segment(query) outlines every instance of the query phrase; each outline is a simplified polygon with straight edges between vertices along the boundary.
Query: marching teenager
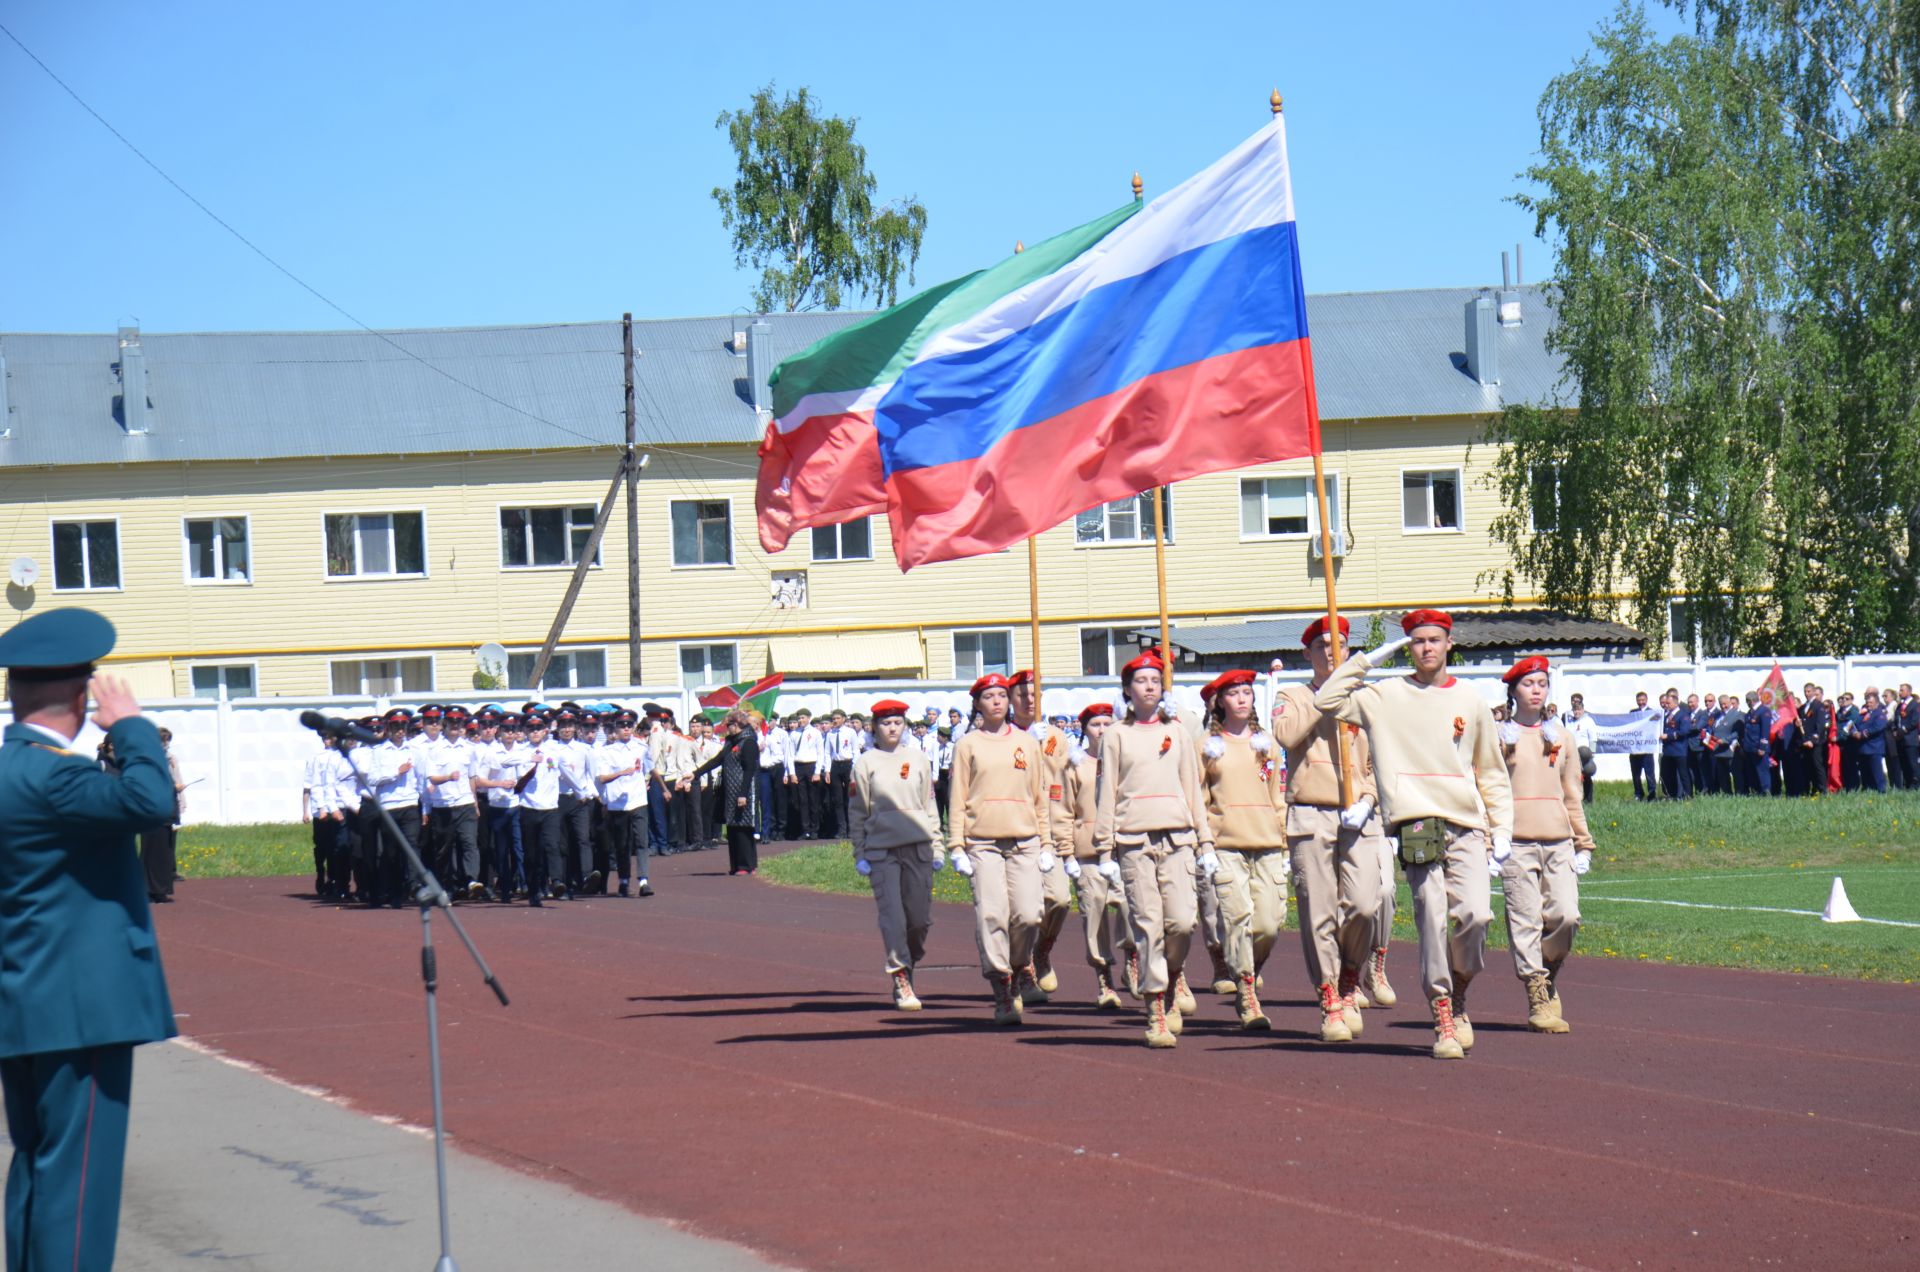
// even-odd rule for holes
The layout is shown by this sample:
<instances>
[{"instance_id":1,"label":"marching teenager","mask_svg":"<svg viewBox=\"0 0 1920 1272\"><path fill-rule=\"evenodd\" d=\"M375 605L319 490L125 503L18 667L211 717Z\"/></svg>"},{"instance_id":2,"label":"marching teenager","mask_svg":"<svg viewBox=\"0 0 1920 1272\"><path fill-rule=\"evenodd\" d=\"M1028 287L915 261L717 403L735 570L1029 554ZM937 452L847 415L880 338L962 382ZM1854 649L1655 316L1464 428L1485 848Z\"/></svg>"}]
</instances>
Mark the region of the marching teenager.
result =
<instances>
[{"instance_id":1,"label":"marching teenager","mask_svg":"<svg viewBox=\"0 0 1920 1272\"><path fill-rule=\"evenodd\" d=\"M874 894L894 1004L902 1012L922 1009L911 978L924 953L932 918L931 879L944 862L935 842L939 835L939 817L934 795L932 767L922 749L902 743L908 709L904 701L884 700L872 705L874 746L858 755L851 771L847 828L858 872L868 879Z\"/></svg>"},{"instance_id":2,"label":"marching teenager","mask_svg":"<svg viewBox=\"0 0 1920 1272\"><path fill-rule=\"evenodd\" d=\"M1535 1032L1559 1034L1570 1031L1561 1014L1556 980L1580 925L1576 876L1588 872L1594 846L1584 814L1579 758L1566 733L1542 710L1549 689L1550 667L1546 657L1522 657L1502 677L1509 688L1510 720L1501 727L1501 743L1513 790L1513 852L1502 872L1507 931L1516 974L1525 987L1529 1008L1528 1027Z\"/></svg>"},{"instance_id":3,"label":"marching teenager","mask_svg":"<svg viewBox=\"0 0 1920 1272\"><path fill-rule=\"evenodd\" d=\"M548 745L551 722L544 713L537 712L526 718L526 767L511 788L519 800L527 894L530 907L543 907L545 897L572 896L564 887L564 870L559 801L561 786L558 754Z\"/></svg>"},{"instance_id":4,"label":"marching teenager","mask_svg":"<svg viewBox=\"0 0 1920 1272\"><path fill-rule=\"evenodd\" d=\"M608 873L619 877L618 896L630 896L630 886L636 886L641 898L654 896L648 877L647 803L652 754L645 742L633 736L637 718L632 711L623 711L613 718L612 736L593 752L593 769L605 804L609 862Z\"/></svg>"},{"instance_id":5,"label":"marching teenager","mask_svg":"<svg viewBox=\"0 0 1920 1272\"><path fill-rule=\"evenodd\" d=\"M1315 699L1320 709L1365 729L1371 749L1383 819L1398 843L1398 856L1409 880L1422 960L1422 975L1434 1022L1436 1059L1460 1059L1475 1041L1465 1005L1469 984L1484 966L1486 929L1492 918L1486 878L1490 860L1496 874L1511 855L1512 817L1511 787L1491 711L1474 690L1447 673L1452 619L1442 611L1420 608L1402 618L1404 635L1373 652L1357 652L1332 673ZM1409 677L1366 683L1370 669L1410 644L1414 671Z\"/></svg>"},{"instance_id":6,"label":"marching teenager","mask_svg":"<svg viewBox=\"0 0 1920 1272\"><path fill-rule=\"evenodd\" d=\"M1103 736L1094 844L1097 854L1115 854L1122 874L1134 941L1141 951L1140 988L1146 1003L1146 1045L1158 1049L1175 1047L1183 1016L1196 1008L1183 971L1197 917L1196 866L1211 876L1218 866L1199 782L1197 750L1185 728L1163 715L1164 663L1157 651L1148 651L1122 668L1121 687L1127 701L1124 719Z\"/></svg>"},{"instance_id":7,"label":"marching teenager","mask_svg":"<svg viewBox=\"0 0 1920 1272\"><path fill-rule=\"evenodd\" d=\"M1015 727L1030 734L1034 738L1052 815L1063 799L1063 782L1071 748L1070 740L1058 729L1037 718L1037 685L1034 671L1020 669L1009 680L1010 713ZM1033 977L1031 987L1023 990L1028 1005L1046 1001L1046 996L1058 988L1058 980L1051 963L1051 953L1073 909L1072 885L1067 870L1061 869L1043 873L1042 915L1033 958ZM1072 861L1068 846L1055 835L1055 842L1061 855Z\"/></svg>"},{"instance_id":8,"label":"marching teenager","mask_svg":"<svg viewBox=\"0 0 1920 1272\"><path fill-rule=\"evenodd\" d=\"M1304 961L1322 1010L1321 1039L1327 1042L1348 1042L1363 1031L1356 987L1364 970L1378 964L1377 984L1384 985L1385 932L1376 935L1386 842L1376 806L1378 799L1365 735L1354 726L1341 724L1317 705L1316 697L1329 676L1331 642L1324 616L1311 624L1302 635L1314 676L1310 684L1291 684L1276 694L1274 730L1287 753L1289 782L1286 826L1295 876ZM1349 757L1353 775L1352 804L1342 804L1338 729L1349 730ZM1392 1005L1391 989L1371 1000L1385 1006ZM1343 644L1350 625L1341 617L1340 631Z\"/></svg>"},{"instance_id":9,"label":"marching teenager","mask_svg":"<svg viewBox=\"0 0 1920 1272\"><path fill-rule=\"evenodd\" d=\"M1211 878L1218 896L1225 960L1235 988L1240 1026L1248 1030L1266 1030L1272 1027L1258 1000L1258 978L1284 924L1287 906L1288 841L1284 821L1285 788L1277 774L1274 738L1258 725L1253 671L1226 671L1202 689L1207 731L1203 746L1202 787L1218 865Z\"/></svg>"},{"instance_id":10,"label":"marching teenager","mask_svg":"<svg viewBox=\"0 0 1920 1272\"><path fill-rule=\"evenodd\" d=\"M1030 966L1042 912L1042 875L1055 868L1049 821L1049 802L1034 738L1011 725L1008 679L991 673L973 683L972 698L983 724L967 733L955 751L948 850L955 870L971 879L976 919L975 933L983 975L993 988L995 1025L1019 1025L1025 992L1038 992Z\"/></svg>"},{"instance_id":11,"label":"marching teenager","mask_svg":"<svg viewBox=\"0 0 1920 1272\"><path fill-rule=\"evenodd\" d=\"M1097 976L1096 1008L1107 1010L1120 1008L1119 987L1123 982L1138 996L1138 950L1132 943L1120 870L1110 853L1103 858L1094 847L1101 738L1114 723L1113 707L1099 702L1084 709L1079 716L1082 738L1069 749L1069 762L1061 777L1062 798L1054 804L1054 842L1063 859L1063 871L1073 882L1084 923L1087 960ZM1125 958L1124 971L1115 972L1116 957Z\"/></svg>"}]
</instances>

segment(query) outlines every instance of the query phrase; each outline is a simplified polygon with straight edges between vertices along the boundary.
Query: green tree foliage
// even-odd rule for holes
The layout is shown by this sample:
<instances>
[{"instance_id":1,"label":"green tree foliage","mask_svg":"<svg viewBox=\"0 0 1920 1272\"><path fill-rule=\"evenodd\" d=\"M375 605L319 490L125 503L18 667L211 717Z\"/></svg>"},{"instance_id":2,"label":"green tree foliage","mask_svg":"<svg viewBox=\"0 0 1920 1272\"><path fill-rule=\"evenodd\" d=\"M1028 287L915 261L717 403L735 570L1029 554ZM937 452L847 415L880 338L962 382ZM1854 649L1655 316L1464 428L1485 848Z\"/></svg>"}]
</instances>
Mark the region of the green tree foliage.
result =
<instances>
[{"instance_id":1,"label":"green tree foliage","mask_svg":"<svg viewBox=\"0 0 1920 1272\"><path fill-rule=\"evenodd\" d=\"M1920 647L1920 140L1914 121L1920 54L1920 0L1705 0L1680 6L1695 20L1691 35L1658 40L1637 8L1623 6L1597 35L1594 52L1548 86L1540 105L1541 155L1520 198L1559 253L1549 290L1558 321L1548 340L1567 368L1557 402L1505 409L1489 439L1504 444L1495 477L1507 506L1493 528L1549 604L1592 612L1623 592L1642 631L1663 635L1668 600L1687 596L1706 652L1827 653Z\"/></svg>"},{"instance_id":2,"label":"green tree foliage","mask_svg":"<svg viewBox=\"0 0 1920 1272\"><path fill-rule=\"evenodd\" d=\"M868 172L866 148L855 140L856 120L820 115L806 87L778 99L771 83L755 93L748 108L719 115L716 127L725 131L737 159L738 174L731 188L717 187L711 192L732 235L737 264L763 270L752 300L759 310L833 309L856 295L889 307L895 303L902 275L911 286L927 220L926 210L914 197L876 206L877 180Z\"/></svg>"}]
</instances>

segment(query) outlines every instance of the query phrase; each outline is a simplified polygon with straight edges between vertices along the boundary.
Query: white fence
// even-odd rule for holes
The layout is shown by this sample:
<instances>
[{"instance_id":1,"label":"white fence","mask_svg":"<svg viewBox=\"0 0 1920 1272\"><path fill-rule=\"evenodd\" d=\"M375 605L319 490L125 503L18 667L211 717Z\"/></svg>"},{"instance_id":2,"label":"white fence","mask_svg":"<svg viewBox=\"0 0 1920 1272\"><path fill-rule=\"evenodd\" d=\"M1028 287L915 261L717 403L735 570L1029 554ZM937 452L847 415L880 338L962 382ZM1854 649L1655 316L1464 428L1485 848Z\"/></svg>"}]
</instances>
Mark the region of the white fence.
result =
<instances>
[{"instance_id":1,"label":"white fence","mask_svg":"<svg viewBox=\"0 0 1920 1272\"><path fill-rule=\"evenodd\" d=\"M366 697L309 699L167 700L146 704L147 714L173 733L173 750L189 788L183 797L187 821L231 824L298 821L304 761L319 747L316 736L297 722L301 712L312 709L353 719L389 705ZM1641 690L1655 698L1670 686L1685 694L1741 694L1759 687L1776 661L1762 658L1675 662L1573 662L1556 669L1551 698L1564 710L1572 693L1582 693L1590 712L1628 711ZM796 683L782 687L777 709L786 715L805 707L817 714L837 708L864 712L879 698L901 698L919 715L928 707L969 709L968 686L962 682ZM1811 680L1832 693L1920 682L1920 653L1839 659L1778 659L1793 692ZM1092 702L1117 699L1114 679L1051 678L1045 684L1044 707L1047 714L1075 714ZM573 693L581 701L609 701L630 706L653 700L676 708L683 721L697 707L694 694L681 688L637 688ZM1478 688L1491 704L1504 698L1499 666L1456 669L1460 678ZM1174 695L1189 720L1197 716L1201 675L1182 672ZM1625 780L1629 773L1625 755L1597 756L1601 780ZM525 695L496 693L431 699L476 707L487 701L524 702ZM74 746L91 752L101 737L90 724ZM392 701L415 706L429 698L409 697Z\"/></svg>"}]
</instances>

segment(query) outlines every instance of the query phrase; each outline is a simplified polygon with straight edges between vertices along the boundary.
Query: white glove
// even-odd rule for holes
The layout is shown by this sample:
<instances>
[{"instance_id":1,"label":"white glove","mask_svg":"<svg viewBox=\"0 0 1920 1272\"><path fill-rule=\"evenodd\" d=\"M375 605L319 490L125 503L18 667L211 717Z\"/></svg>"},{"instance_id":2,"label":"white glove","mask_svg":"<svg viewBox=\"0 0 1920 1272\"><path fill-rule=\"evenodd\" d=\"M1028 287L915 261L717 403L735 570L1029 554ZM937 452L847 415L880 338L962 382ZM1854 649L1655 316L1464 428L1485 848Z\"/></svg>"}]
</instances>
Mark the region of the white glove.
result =
<instances>
[{"instance_id":1,"label":"white glove","mask_svg":"<svg viewBox=\"0 0 1920 1272\"><path fill-rule=\"evenodd\" d=\"M1374 805L1372 797L1364 796L1344 811L1341 816L1342 827L1356 831L1362 828L1372 814Z\"/></svg>"},{"instance_id":2,"label":"white glove","mask_svg":"<svg viewBox=\"0 0 1920 1272\"><path fill-rule=\"evenodd\" d=\"M1108 861L1100 864L1097 868L1100 874L1106 879L1110 886L1118 888L1124 885L1120 868L1116 862Z\"/></svg>"},{"instance_id":3,"label":"white glove","mask_svg":"<svg viewBox=\"0 0 1920 1272\"><path fill-rule=\"evenodd\" d=\"M1549 718L1542 724L1542 738L1549 746L1558 744L1561 736L1561 730L1557 722Z\"/></svg>"},{"instance_id":4,"label":"white glove","mask_svg":"<svg viewBox=\"0 0 1920 1272\"><path fill-rule=\"evenodd\" d=\"M931 865L931 870L936 873L942 870L946 864L946 859L944 854L939 850L935 848Z\"/></svg>"},{"instance_id":5,"label":"white glove","mask_svg":"<svg viewBox=\"0 0 1920 1272\"><path fill-rule=\"evenodd\" d=\"M951 853L951 863L956 873L964 877L972 877L974 873L974 868L967 854L961 850L956 850Z\"/></svg>"},{"instance_id":6,"label":"white glove","mask_svg":"<svg viewBox=\"0 0 1920 1272\"><path fill-rule=\"evenodd\" d=\"M858 874L863 877L867 877L871 875L872 871L871 863L863 857L857 859L856 864L856 869Z\"/></svg>"},{"instance_id":7,"label":"white glove","mask_svg":"<svg viewBox=\"0 0 1920 1272\"><path fill-rule=\"evenodd\" d=\"M1591 850L1582 850L1575 853L1572 860L1572 869L1576 875L1585 875L1591 868Z\"/></svg>"},{"instance_id":8,"label":"white glove","mask_svg":"<svg viewBox=\"0 0 1920 1272\"><path fill-rule=\"evenodd\" d=\"M1198 868L1207 878L1212 879L1218 873L1219 863L1216 853L1209 851L1199 855L1196 863Z\"/></svg>"},{"instance_id":9,"label":"white glove","mask_svg":"<svg viewBox=\"0 0 1920 1272\"><path fill-rule=\"evenodd\" d=\"M1512 856L1511 838L1509 832L1495 832L1492 841L1492 848L1488 860L1488 867L1491 875L1499 876L1505 864Z\"/></svg>"},{"instance_id":10,"label":"white glove","mask_svg":"<svg viewBox=\"0 0 1920 1272\"><path fill-rule=\"evenodd\" d=\"M1404 636L1389 641L1375 650L1367 651L1365 655L1369 663L1374 666L1380 665L1411 643L1411 636Z\"/></svg>"},{"instance_id":11,"label":"white glove","mask_svg":"<svg viewBox=\"0 0 1920 1272\"><path fill-rule=\"evenodd\" d=\"M1077 881L1081 878L1083 871L1077 860L1072 857L1067 857L1064 862L1065 872L1069 879Z\"/></svg>"},{"instance_id":12,"label":"white glove","mask_svg":"<svg viewBox=\"0 0 1920 1272\"><path fill-rule=\"evenodd\" d=\"M1505 747L1513 747L1519 743L1521 735L1519 726L1515 721L1509 720L1500 724L1499 735L1499 743Z\"/></svg>"},{"instance_id":13,"label":"white glove","mask_svg":"<svg viewBox=\"0 0 1920 1272\"><path fill-rule=\"evenodd\" d=\"M1051 850L1042 850L1039 856L1038 867L1042 874L1051 872L1057 864L1057 858Z\"/></svg>"}]
</instances>

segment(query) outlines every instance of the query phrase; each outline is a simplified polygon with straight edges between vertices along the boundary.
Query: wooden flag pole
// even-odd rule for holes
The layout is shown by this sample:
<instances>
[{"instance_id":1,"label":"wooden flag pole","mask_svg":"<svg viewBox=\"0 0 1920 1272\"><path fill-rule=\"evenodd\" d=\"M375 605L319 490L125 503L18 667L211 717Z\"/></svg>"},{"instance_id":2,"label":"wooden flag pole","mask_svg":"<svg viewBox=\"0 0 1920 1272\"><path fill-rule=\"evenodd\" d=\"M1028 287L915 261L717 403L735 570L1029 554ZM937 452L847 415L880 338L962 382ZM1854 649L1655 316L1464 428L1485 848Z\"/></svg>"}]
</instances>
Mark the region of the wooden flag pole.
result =
<instances>
[{"instance_id":1,"label":"wooden flag pole","mask_svg":"<svg viewBox=\"0 0 1920 1272\"><path fill-rule=\"evenodd\" d=\"M1029 584L1031 661L1033 680L1034 714L1036 720L1042 719L1042 670L1039 599L1039 571L1037 545L1037 535L1030 535L1027 540ZM1016 241L1015 255L1024 253L1024 241Z\"/></svg>"},{"instance_id":2,"label":"wooden flag pole","mask_svg":"<svg viewBox=\"0 0 1920 1272\"><path fill-rule=\"evenodd\" d=\"M1165 560L1166 486L1155 486L1150 502L1155 559L1159 629L1159 649L1167 664L1163 677L1166 694L1171 697L1175 658L1171 647ZM1136 170L1130 182L1136 204L1144 200L1144 184L1141 174Z\"/></svg>"}]
</instances>

